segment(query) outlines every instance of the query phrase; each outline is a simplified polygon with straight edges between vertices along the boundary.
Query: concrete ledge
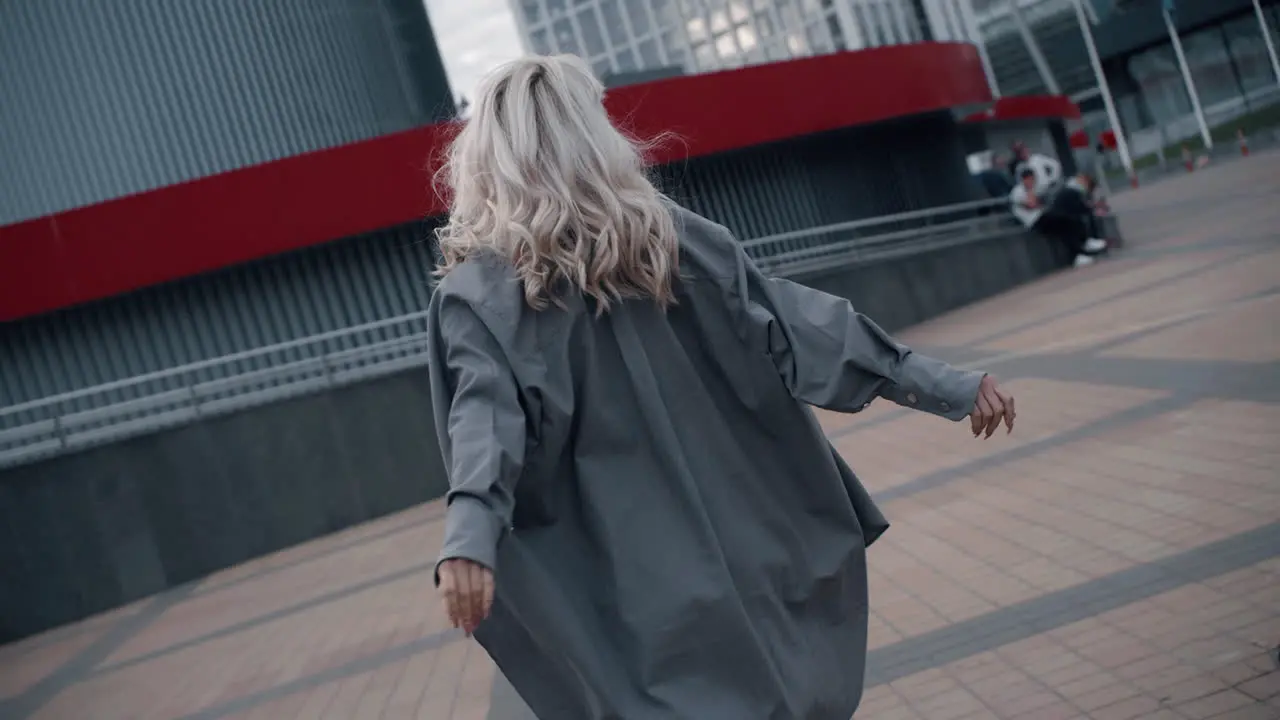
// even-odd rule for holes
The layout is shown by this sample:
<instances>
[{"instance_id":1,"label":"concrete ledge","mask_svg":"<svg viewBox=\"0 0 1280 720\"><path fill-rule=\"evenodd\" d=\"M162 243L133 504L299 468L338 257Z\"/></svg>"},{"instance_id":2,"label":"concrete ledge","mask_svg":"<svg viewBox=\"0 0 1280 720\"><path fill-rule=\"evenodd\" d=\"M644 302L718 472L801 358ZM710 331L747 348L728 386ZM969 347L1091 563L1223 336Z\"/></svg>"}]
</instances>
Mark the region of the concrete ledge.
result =
<instances>
[{"instance_id":1,"label":"concrete ledge","mask_svg":"<svg viewBox=\"0 0 1280 720\"><path fill-rule=\"evenodd\" d=\"M425 370L420 369L318 394L288 400L0 472L0 525L10 532L0 552L0 644L97 613L248 560L441 496L448 487L436 440Z\"/></svg>"},{"instance_id":2,"label":"concrete ledge","mask_svg":"<svg viewBox=\"0 0 1280 720\"><path fill-rule=\"evenodd\" d=\"M967 243L921 254L796 276L793 280L848 299L859 310L891 332L919 323L965 305L997 294L1065 266L1067 261L1056 244L1041 235L1016 230Z\"/></svg>"}]
</instances>

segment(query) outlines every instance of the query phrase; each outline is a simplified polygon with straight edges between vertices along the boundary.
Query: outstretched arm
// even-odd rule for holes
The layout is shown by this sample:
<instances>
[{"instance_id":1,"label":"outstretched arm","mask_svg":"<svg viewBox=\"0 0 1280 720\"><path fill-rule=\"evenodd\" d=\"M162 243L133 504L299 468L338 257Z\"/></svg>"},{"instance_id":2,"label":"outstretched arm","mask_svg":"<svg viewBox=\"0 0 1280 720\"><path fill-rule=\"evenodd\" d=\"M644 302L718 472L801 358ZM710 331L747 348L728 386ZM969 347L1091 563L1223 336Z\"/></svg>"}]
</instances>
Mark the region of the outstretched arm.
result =
<instances>
[{"instance_id":1,"label":"outstretched arm","mask_svg":"<svg viewBox=\"0 0 1280 720\"><path fill-rule=\"evenodd\" d=\"M769 355L793 397L813 405L836 411L857 412L879 396L903 406L959 421L969 416L975 436L984 431L988 438L1003 420L1012 431L1014 402L987 374L960 370L940 361L916 353L894 339L844 299L783 279L765 277L742 252L738 270L739 295L746 300L749 342Z\"/></svg>"}]
</instances>

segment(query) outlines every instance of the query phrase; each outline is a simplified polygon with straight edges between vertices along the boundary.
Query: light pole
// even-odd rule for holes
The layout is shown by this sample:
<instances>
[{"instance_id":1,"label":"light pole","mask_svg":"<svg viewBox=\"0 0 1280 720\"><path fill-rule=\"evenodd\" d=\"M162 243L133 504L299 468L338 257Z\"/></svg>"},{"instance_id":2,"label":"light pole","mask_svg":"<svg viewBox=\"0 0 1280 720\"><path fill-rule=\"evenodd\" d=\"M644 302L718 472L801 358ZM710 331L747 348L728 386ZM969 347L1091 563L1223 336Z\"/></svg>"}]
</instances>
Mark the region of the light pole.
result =
<instances>
[{"instance_id":1,"label":"light pole","mask_svg":"<svg viewBox=\"0 0 1280 720\"><path fill-rule=\"evenodd\" d=\"M1128 146L1105 75L1092 34L1088 17L1082 4L1084 0L1072 0L1083 37L1098 84L1111 127L1116 140L1117 149L1124 167L1130 178L1131 184L1137 181Z\"/></svg>"}]
</instances>

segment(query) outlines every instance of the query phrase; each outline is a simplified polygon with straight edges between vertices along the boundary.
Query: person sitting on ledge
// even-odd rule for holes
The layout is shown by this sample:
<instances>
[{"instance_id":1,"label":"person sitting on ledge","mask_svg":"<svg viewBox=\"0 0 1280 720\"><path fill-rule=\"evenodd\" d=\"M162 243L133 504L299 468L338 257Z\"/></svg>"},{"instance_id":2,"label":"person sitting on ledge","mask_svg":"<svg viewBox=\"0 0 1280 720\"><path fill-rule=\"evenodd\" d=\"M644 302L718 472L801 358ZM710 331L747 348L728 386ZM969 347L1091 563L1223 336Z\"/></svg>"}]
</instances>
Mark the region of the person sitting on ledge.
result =
<instances>
[{"instance_id":1,"label":"person sitting on ledge","mask_svg":"<svg viewBox=\"0 0 1280 720\"><path fill-rule=\"evenodd\" d=\"M1036 194L1037 175L1032 169L1024 169L1019 175L1019 183L1009 195L1013 213L1026 227L1061 243L1067 250L1075 267L1082 267L1093 263L1096 255L1106 250L1109 244L1104 240L1090 236L1093 213L1088 204L1088 194L1093 191L1076 176L1050 198L1044 198Z\"/></svg>"}]
</instances>

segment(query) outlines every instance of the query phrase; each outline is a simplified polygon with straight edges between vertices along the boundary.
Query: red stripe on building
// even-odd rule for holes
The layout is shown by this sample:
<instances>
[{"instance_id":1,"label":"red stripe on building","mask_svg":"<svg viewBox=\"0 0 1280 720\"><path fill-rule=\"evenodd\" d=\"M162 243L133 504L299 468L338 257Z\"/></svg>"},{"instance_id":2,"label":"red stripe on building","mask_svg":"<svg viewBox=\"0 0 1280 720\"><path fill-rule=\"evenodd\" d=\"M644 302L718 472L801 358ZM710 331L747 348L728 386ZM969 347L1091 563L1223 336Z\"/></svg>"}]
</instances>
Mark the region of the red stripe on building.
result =
<instances>
[{"instance_id":1,"label":"red stripe on building","mask_svg":"<svg viewBox=\"0 0 1280 720\"><path fill-rule=\"evenodd\" d=\"M429 187L451 127L438 125L262 164L0 228L0 320L11 320L439 214L446 209ZM980 60L971 44L924 43L833 54L709 74L674 78L612 91L605 102L618 124L641 138L673 131L680 139L659 149L652 161L659 163L753 146L809 134L991 101Z\"/></svg>"},{"instance_id":2,"label":"red stripe on building","mask_svg":"<svg viewBox=\"0 0 1280 720\"><path fill-rule=\"evenodd\" d=\"M994 122L1062 119L1080 119L1081 115L1078 106L1067 97L1058 95L1007 96L999 99L987 110L969 115L965 118L965 122Z\"/></svg>"}]
</instances>

